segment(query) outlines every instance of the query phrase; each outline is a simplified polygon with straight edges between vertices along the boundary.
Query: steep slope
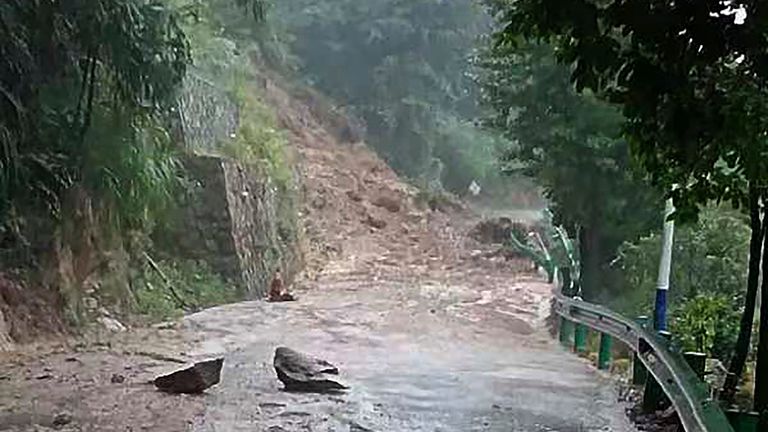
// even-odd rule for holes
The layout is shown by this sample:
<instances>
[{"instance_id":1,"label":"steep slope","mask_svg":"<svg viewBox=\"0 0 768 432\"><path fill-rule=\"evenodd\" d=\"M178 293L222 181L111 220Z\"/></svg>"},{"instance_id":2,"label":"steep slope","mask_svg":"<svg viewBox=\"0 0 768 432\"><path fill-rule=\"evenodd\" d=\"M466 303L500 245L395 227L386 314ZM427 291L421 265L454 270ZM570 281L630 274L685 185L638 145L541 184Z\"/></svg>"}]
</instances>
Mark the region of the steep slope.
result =
<instances>
[{"instance_id":1,"label":"steep slope","mask_svg":"<svg viewBox=\"0 0 768 432\"><path fill-rule=\"evenodd\" d=\"M278 78L265 74L263 78L266 99L276 110L281 125L288 131L303 185L304 203L303 214L309 247L305 277L297 282L300 289L322 289L337 280L358 281L360 290L376 281L396 281L409 283L427 296L464 299L452 307L452 313L474 320L483 317L498 320L501 329L531 334L539 328L548 312L546 302L550 291L527 260L493 253L496 249L473 239L470 233L481 218L458 201L446 210L433 210L419 200L418 190L399 177L392 169L361 141L351 142L348 137L356 137L355 126L320 96L310 90L289 87ZM533 290L523 289L521 284L532 286Z\"/></svg>"},{"instance_id":2,"label":"steep slope","mask_svg":"<svg viewBox=\"0 0 768 432\"><path fill-rule=\"evenodd\" d=\"M337 352L342 369L354 376L354 388L373 388L406 396L404 406L383 397L384 409L392 417L381 430L418 430L402 424L426 395L444 411L443 399L470 400L486 412L498 390L496 375L513 380L505 389L518 388L507 369L521 367L540 352L508 360L519 349L548 350L554 366L573 367L573 380L582 393L570 399L573 406L591 412L594 400L607 407L612 393L588 379L586 368L568 354L551 351L552 342L542 330L551 289L525 261L492 256L492 248L478 243L468 235L478 218L456 203L450 211L434 211L419 203L417 191L398 176L357 138L356 128L318 95L292 88L272 77L263 77L266 100L276 109L281 125L286 128L302 185L307 269L291 288L299 293L299 302L282 304L252 302L229 305L188 317L180 328L164 324L151 329L136 329L120 335L100 335L95 341L55 346L19 354L0 362L0 384L9 391L0 393L0 424L9 424L16 431L30 431L51 425L58 413L70 413L70 429L108 431L141 430L185 431L198 422L201 430L307 430L306 423L316 430L345 430L353 426L345 419L348 411L361 422L378 412L370 412L369 396L341 400L307 399L280 391L269 364L273 348L283 343L333 359ZM174 369L182 362L213 355L226 356L224 381L203 398L181 398L159 394L145 383L158 373ZM478 399L459 381L451 381L449 394L433 384L451 374L463 374L466 367L476 371L465 378L482 383L483 398ZM500 410L488 418L505 426L517 412ZM540 407L526 407L525 422L541 422ZM549 374L545 385L552 386L562 377ZM332 406L330 423L321 406ZM484 357L474 357L476 350L489 353ZM243 419L243 406L253 407ZM393 351L395 364L386 360ZM371 379L384 379L379 387Z\"/></svg>"},{"instance_id":3,"label":"steep slope","mask_svg":"<svg viewBox=\"0 0 768 432\"><path fill-rule=\"evenodd\" d=\"M224 354L227 358L226 380L206 400L206 413L193 430L197 432L232 431L457 431L632 431L610 385L584 362L559 347L543 329L552 289L522 260L495 256L489 246L477 244L468 234L478 219L468 210L433 211L419 206L415 191L361 143L350 143L331 131L345 130L339 121L323 117L328 110L313 110L316 99L290 95L273 82L266 93L289 131L304 185L306 233L312 243L311 266L304 279L294 286L300 301L287 303L250 302L224 306L187 317L185 321L200 341L193 352L201 358ZM337 395L310 395L283 391L270 365L275 347L287 346L316 355L338 365L349 392Z\"/></svg>"}]
</instances>

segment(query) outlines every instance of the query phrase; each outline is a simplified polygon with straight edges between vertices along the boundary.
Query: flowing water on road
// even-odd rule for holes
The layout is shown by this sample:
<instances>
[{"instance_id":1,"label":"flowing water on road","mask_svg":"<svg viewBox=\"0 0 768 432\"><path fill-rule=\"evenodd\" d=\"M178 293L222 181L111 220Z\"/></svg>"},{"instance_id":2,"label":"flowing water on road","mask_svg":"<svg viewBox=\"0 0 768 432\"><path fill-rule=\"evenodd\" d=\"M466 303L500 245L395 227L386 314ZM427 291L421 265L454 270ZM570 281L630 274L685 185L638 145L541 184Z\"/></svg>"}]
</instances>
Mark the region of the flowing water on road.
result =
<instances>
[{"instance_id":1,"label":"flowing water on road","mask_svg":"<svg viewBox=\"0 0 768 432\"><path fill-rule=\"evenodd\" d=\"M223 383L208 396L206 416L195 429L200 432L237 431L496 431L544 432L633 431L617 401L613 385L586 363L557 346L543 329L543 319L548 309L551 287L532 278L516 278L479 293L471 287L402 276L401 272L381 273L372 281L366 273L332 268L310 284L297 303L272 304L260 302L244 303L206 311L188 318L185 323L198 333L200 342L197 354L202 357L227 353ZM347 394L327 395L289 393L282 391L271 364L274 348L286 346L324 358L340 367L342 380L352 388ZM457 270L456 280L471 281L463 270Z\"/></svg>"}]
</instances>

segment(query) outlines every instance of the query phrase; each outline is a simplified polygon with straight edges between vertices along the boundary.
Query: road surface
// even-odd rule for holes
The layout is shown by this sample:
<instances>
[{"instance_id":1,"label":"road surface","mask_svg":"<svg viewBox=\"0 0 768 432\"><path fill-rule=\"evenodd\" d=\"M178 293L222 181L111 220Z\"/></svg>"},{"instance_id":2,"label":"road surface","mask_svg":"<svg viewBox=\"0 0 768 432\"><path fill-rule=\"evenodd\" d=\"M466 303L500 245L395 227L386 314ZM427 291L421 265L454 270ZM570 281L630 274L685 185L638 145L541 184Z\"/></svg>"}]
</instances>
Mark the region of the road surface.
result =
<instances>
[{"instance_id":1,"label":"road surface","mask_svg":"<svg viewBox=\"0 0 768 432\"><path fill-rule=\"evenodd\" d=\"M206 413L195 426L196 432L243 431L476 431L551 432L634 431L626 419L610 379L598 373L588 363L563 350L545 333L544 324L551 287L530 277L500 283L496 289L477 292L465 284L454 285L417 278L406 278L379 273L372 281L369 273L340 270L325 273L294 303L272 304L261 302L242 303L206 311L186 318L186 325L200 336L196 357L226 355L223 382L206 397ZM327 359L341 368L341 380L352 388L342 396L284 393L271 365L274 348L283 345Z\"/></svg>"}]
</instances>

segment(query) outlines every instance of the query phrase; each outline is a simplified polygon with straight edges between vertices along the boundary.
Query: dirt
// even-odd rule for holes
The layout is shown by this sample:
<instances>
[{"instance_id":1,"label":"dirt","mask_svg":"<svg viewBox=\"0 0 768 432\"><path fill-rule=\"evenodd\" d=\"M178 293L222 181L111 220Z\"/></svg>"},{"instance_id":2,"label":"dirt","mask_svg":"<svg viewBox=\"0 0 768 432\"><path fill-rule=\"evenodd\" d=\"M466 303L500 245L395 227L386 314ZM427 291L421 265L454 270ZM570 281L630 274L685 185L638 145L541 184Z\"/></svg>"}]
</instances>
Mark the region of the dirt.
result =
<instances>
[{"instance_id":1,"label":"dirt","mask_svg":"<svg viewBox=\"0 0 768 432\"><path fill-rule=\"evenodd\" d=\"M22 278L17 275L0 272L0 352L9 351L16 342L27 343L45 337L55 336L64 334L66 327L60 313L62 299L50 291L34 285L27 285L22 282Z\"/></svg>"},{"instance_id":2,"label":"dirt","mask_svg":"<svg viewBox=\"0 0 768 432\"><path fill-rule=\"evenodd\" d=\"M419 203L416 192L361 142L343 142L356 134L334 134L324 127L310 101L293 98L276 82L266 80L266 92L290 138L303 183L305 236L309 244L306 270L289 289L298 295L299 301L288 303L248 302L212 309L185 318L176 326L142 329L38 348L29 347L0 359L0 430L165 431L456 431L631 431L609 380L586 363L557 347L545 328L552 290L525 260L501 256L469 235L480 218L467 208L433 212ZM340 395L309 395L283 392L271 366L274 349L283 345L319 356L339 366L350 392ZM152 378L188 362L225 355L223 382L200 397L165 395L148 384Z\"/></svg>"},{"instance_id":3,"label":"dirt","mask_svg":"<svg viewBox=\"0 0 768 432\"><path fill-rule=\"evenodd\" d=\"M194 341L177 329L173 324L167 329L149 328L137 329L121 334L91 334L86 338L62 340L55 344L28 345L14 352L0 355L0 430L19 431L45 431L54 429L72 431L179 431L188 429L196 416L203 415L204 399L188 396L168 397L156 391L150 382L155 376L178 368L191 357L186 353ZM66 424L61 424L60 416L68 417Z\"/></svg>"}]
</instances>

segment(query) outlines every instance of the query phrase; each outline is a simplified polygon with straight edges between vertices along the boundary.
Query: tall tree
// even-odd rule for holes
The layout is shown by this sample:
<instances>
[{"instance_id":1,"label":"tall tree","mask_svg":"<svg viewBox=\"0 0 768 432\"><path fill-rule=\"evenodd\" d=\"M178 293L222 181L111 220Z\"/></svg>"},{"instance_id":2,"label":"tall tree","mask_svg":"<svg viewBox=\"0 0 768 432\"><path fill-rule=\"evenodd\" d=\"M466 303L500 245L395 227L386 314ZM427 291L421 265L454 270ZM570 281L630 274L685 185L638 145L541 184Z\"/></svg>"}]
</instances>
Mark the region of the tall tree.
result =
<instances>
[{"instance_id":1,"label":"tall tree","mask_svg":"<svg viewBox=\"0 0 768 432\"><path fill-rule=\"evenodd\" d=\"M469 120L478 113L475 101L476 87L469 75L470 67L468 59L477 44L477 37L486 30L488 18L473 0L442 1L430 0L300 0L275 4L274 18L281 21L291 40L290 46L300 61L303 76L366 122L369 140L399 172L418 178L426 172L436 156L443 156L447 171L459 171L461 166L454 166L449 152L435 151L435 147L445 144L447 128L458 120ZM471 141L463 143L467 148L478 144ZM456 136L465 132L457 130Z\"/></svg>"},{"instance_id":2,"label":"tall tree","mask_svg":"<svg viewBox=\"0 0 768 432\"><path fill-rule=\"evenodd\" d=\"M65 2L45 0L10 0L0 3L0 194L0 216L5 220L11 207L21 201L45 203L55 209L63 192L74 182L81 180L88 160L87 136L98 113L107 110L124 117L128 123L160 113L167 109L184 74L189 58L186 40L178 25L179 15L162 1L136 0L76 0Z\"/></svg>"},{"instance_id":3,"label":"tall tree","mask_svg":"<svg viewBox=\"0 0 768 432\"><path fill-rule=\"evenodd\" d=\"M652 189L631 174L628 145L621 135L622 116L617 109L589 95L579 95L570 83L568 68L557 64L552 48L544 44L522 44L517 46L495 45L480 58L484 100L492 109L489 125L503 132L513 144L504 155L505 161L523 166L522 170L541 184L553 207L556 223L565 225L574 237L579 236L582 284L586 296L593 299L605 288L609 262L615 258L618 247L624 242L647 232L659 219L659 199Z\"/></svg>"}]
</instances>

